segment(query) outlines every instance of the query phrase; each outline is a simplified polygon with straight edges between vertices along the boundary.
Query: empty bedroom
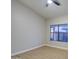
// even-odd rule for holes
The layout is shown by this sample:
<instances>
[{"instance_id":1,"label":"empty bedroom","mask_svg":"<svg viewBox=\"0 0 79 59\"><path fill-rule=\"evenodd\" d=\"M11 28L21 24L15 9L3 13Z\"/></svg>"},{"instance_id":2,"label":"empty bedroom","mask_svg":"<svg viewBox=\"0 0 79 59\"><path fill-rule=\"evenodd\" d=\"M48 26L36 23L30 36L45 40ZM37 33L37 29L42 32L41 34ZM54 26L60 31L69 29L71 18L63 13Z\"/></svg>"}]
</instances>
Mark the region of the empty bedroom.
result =
<instances>
[{"instance_id":1,"label":"empty bedroom","mask_svg":"<svg viewBox=\"0 0 79 59\"><path fill-rule=\"evenodd\" d=\"M11 59L68 59L68 0L11 0Z\"/></svg>"}]
</instances>

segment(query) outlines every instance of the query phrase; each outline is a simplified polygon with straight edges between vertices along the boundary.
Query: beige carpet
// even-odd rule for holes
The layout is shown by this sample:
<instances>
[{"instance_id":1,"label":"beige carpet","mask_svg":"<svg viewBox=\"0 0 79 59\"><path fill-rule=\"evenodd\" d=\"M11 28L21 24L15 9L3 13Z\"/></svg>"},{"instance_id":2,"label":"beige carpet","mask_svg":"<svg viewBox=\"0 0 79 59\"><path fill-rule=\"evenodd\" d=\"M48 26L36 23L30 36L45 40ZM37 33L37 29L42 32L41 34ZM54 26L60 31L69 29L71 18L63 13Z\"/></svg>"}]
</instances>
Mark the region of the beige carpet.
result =
<instances>
[{"instance_id":1,"label":"beige carpet","mask_svg":"<svg viewBox=\"0 0 79 59\"><path fill-rule=\"evenodd\" d=\"M26 52L22 54L15 56L12 57L12 59L68 59L68 55L67 50L59 49L45 46L40 48L27 52Z\"/></svg>"}]
</instances>

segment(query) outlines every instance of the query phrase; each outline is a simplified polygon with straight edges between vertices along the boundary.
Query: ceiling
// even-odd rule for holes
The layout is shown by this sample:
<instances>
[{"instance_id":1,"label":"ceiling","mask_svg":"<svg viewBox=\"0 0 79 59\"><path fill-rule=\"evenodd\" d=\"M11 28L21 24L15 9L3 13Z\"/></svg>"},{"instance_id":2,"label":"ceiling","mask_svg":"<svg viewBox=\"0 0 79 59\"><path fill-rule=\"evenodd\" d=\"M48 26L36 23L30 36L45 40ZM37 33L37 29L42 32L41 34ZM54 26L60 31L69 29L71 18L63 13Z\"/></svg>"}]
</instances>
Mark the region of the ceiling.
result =
<instances>
[{"instance_id":1,"label":"ceiling","mask_svg":"<svg viewBox=\"0 0 79 59\"><path fill-rule=\"evenodd\" d=\"M61 4L62 5L58 6L53 3L47 7L44 5L46 5L46 1L48 0L17 0L19 1L30 8L35 12L42 16L42 17L47 18L53 18L65 15L69 14L68 13L68 0L58 0Z\"/></svg>"}]
</instances>

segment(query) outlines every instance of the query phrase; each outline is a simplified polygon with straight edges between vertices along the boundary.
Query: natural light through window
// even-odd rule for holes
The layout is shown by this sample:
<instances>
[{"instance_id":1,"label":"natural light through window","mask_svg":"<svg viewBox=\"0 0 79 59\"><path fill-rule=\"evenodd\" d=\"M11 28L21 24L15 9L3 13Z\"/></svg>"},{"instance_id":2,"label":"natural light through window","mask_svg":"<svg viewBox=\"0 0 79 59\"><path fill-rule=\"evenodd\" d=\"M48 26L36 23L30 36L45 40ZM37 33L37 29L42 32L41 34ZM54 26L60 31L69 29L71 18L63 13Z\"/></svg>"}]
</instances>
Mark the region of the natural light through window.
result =
<instances>
[{"instance_id":1,"label":"natural light through window","mask_svg":"<svg viewBox=\"0 0 79 59\"><path fill-rule=\"evenodd\" d=\"M66 24L59 24L57 25L51 25L50 28L50 32L51 30L50 35L50 40L55 41L68 42L68 25Z\"/></svg>"}]
</instances>

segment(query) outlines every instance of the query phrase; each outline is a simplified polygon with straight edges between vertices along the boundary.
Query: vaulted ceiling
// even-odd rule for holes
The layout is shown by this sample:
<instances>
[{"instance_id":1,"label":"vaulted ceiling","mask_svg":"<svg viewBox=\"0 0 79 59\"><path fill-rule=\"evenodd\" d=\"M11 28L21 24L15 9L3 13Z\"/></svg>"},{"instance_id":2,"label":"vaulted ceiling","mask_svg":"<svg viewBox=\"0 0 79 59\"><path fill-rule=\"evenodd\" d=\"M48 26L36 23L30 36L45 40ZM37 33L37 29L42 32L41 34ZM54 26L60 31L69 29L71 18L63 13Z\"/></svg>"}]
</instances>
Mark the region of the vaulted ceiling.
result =
<instances>
[{"instance_id":1,"label":"vaulted ceiling","mask_svg":"<svg viewBox=\"0 0 79 59\"><path fill-rule=\"evenodd\" d=\"M44 5L46 5L46 1L48 0L17 0L22 3L26 6L27 6L32 9L32 10L40 15L45 18L53 18L65 15L69 14L68 13L68 0L58 0L61 4L62 5L58 6L53 3L47 7Z\"/></svg>"}]
</instances>

